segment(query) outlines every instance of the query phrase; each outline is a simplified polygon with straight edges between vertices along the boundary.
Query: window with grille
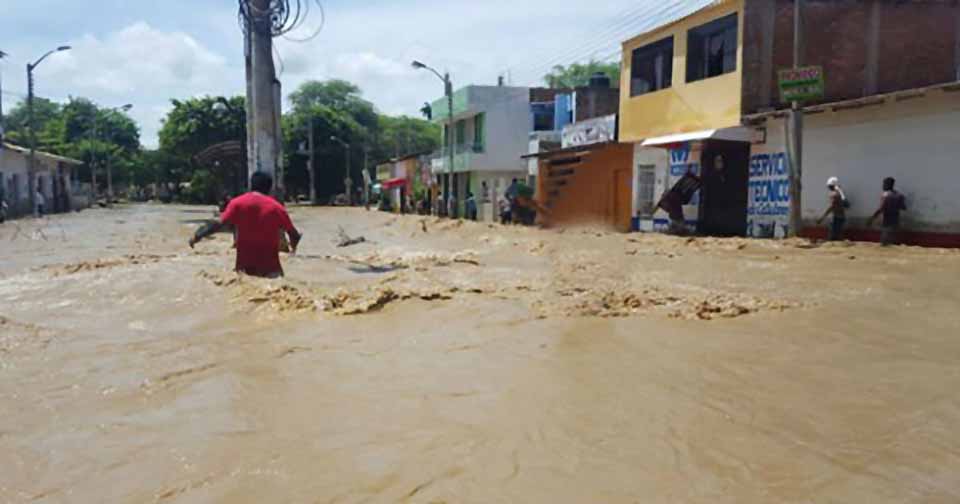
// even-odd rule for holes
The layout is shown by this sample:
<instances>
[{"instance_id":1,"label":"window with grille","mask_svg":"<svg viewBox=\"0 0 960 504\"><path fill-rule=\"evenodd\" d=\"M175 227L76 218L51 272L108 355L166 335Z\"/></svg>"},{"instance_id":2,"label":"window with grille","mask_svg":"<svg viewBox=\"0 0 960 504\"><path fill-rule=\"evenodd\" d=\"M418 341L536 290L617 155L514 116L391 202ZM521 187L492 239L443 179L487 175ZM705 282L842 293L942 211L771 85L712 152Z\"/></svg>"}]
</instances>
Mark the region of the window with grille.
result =
<instances>
[{"instance_id":1,"label":"window with grille","mask_svg":"<svg viewBox=\"0 0 960 504\"><path fill-rule=\"evenodd\" d=\"M654 202L656 179L654 165L640 165L638 168L638 210L639 216L647 218L652 217L655 212L655 200Z\"/></svg>"}]
</instances>

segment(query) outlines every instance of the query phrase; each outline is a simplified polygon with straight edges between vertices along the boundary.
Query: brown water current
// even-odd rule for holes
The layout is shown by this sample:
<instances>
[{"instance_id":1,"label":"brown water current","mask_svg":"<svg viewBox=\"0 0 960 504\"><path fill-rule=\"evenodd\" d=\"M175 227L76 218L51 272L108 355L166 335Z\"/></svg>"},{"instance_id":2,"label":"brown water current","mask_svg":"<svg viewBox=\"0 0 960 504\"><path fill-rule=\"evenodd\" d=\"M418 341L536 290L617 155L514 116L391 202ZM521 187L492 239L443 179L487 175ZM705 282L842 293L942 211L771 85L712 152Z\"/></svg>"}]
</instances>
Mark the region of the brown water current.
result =
<instances>
[{"instance_id":1,"label":"brown water current","mask_svg":"<svg viewBox=\"0 0 960 504\"><path fill-rule=\"evenodd\" d=\"M291 215L306 237L298 256L284 256L285 280L262 280L234 275L229 237L222 235L191 250L185 245L197 222L212 216L212 208L142 205L0 224L0 502L235 503L462 503L960 503L960 301L960 252L950 250L632 235L593 230L544 231L343 209L294 209ZM338 227L369 242L338 249Z\"/></svg>"}]
</instances>

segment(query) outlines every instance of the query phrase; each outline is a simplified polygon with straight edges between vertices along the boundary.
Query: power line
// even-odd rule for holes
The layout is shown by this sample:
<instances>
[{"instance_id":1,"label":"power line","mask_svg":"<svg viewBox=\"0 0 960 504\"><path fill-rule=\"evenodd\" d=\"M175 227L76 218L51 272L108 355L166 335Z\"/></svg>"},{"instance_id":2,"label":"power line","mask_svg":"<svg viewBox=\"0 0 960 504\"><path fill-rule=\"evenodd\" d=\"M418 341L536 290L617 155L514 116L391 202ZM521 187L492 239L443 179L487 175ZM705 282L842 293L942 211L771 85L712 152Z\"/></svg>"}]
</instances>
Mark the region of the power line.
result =
<instances>
[{"instance_id":1,"label":"power line","mask_svg":"<svg viewBox=\"0 0 960 504\"><path fill-rule=\"evenodd\" d=\"M635 36L642 28L642 21L651 18L660 18L670 6L665 7L656 3L647 3L642 6L629 12L625 18L613 23L604 29L590 41L560 52L549 60L538 64L529 68L531 80L538 80L556 66L565 63L581 61L612 45L619 45L627 36Z\"/></svg>"},{"instance_id":2,"label":"power line","mask_svg":"<svg viewBox=\"0 0 960 504\"><path fill-rule=\"evenodd\" d=\"M285 36L300 28L306 23L311 9L311 5L315 5L320 12L321 20L319 27L309 36L303 39L288 38L288 40L299 42L306 42L318 36L325 24L325 12L320 0L272 0L269 8L264 10L256 7L251 0L238 0L239 7L238 12L238 21L244 33L248 32L249 23L269 23L273 37Z\"/></svg>"},{"instance_id":3,"label":"power line","mask_svg":"<svg viewBox=\"0 0 960 504\"><path fill-rule=\"evenodd\" d=\"M611 25L615 27L623 23L627 20L635 18L639 14L649 8L648 4L637 7L632 7L618 13L611 17L612 23L604 22L586 31L589 33L597 33L593 37L600 38L605 37L609 34L609 30ZM531 58L538 61L543 56L549 54L554 51L549 49L541 52ZM511 71L518 70L521 65L512 65L503 69L506 71Z\"/></svg>"}]
</instances>

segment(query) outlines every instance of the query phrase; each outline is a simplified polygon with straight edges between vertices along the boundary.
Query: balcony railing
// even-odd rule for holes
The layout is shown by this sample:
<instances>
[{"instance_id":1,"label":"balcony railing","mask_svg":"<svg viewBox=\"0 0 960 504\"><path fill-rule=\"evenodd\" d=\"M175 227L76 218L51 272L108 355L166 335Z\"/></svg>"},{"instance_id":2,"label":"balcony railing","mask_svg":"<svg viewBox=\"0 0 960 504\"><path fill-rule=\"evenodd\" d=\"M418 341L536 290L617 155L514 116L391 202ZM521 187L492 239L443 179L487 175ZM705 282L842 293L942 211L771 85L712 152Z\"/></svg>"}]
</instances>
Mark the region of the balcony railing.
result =
<instances>
[{"instance_id":1,"label":"balcony railing","mask_svg":"<svg viewBox=\"0 0 960 504\"><path fill-rule=\"evenodd\" d=\"M485 144L481 143L471 143L469 144L461 144L453 146L454 160L454 171L466 171L470 169L472 155L485 153ZM445 147L434 152L431 157L431 165L435 173L445 172L449 171L449 147Z\"/></svg>"}]
</instances>

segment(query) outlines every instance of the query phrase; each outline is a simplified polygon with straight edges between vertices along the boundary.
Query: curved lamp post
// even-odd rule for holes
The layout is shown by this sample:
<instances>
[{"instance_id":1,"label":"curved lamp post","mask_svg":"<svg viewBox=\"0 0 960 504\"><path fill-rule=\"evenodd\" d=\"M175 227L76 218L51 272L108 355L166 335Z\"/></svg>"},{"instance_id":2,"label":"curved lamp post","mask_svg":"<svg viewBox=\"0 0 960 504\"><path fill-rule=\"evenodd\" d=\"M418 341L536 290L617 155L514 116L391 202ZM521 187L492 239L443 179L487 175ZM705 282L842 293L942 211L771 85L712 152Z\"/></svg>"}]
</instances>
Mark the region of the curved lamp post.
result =
<instances>
[{"instance_id":1,"label":"curved lamp post","mask_svg":"<svg viewBox=\"0 0 960 504\"><path fill-rule=\"evenodd\" d=\"M455 154L454 141L453 88L452 81L449 73L442 74L433 68L419 61L412 61L412 67L419 70L424 69L429 71L436 75L444 84L444 91L448 102L447 149L448 163L447 176L444 180L444 195L448 202L451 195L451 190L454 167ZM454 191L457 188L453 187Z\"/></svg>"},{"instance_id":2,"label":"curved lamp post","mask_svg":"<svg viewBox=\"0 0 960 504\"><path fill-rule=\"evenodd\" d=\"M36 194L36 189L34 177L35 170L36 132L34 117L34 81L33 72L46 58L55 53L70 50L72 47L64 45L57 48L46 53L34 62L27 64L28 92L28 122L30 130L30 150L28 170L28 190L30 203L35 216L37 215Z\"/></svg>"}]
</instances>

